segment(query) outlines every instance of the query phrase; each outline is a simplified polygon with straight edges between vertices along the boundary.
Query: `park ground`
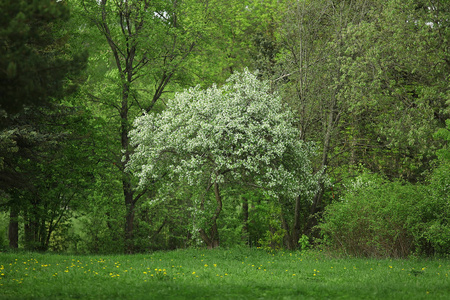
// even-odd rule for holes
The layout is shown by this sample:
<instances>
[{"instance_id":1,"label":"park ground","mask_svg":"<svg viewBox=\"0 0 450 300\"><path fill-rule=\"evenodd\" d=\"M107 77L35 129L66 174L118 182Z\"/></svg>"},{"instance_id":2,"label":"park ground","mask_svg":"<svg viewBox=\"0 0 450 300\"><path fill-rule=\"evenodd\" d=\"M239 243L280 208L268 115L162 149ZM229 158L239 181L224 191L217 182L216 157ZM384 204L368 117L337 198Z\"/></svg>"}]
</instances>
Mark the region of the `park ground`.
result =
<instances>
[{"instance_id":1,"label":"park ground","mask_svg":"<svg viewBox=\"0 0 450 300\"><path fill-rule=\"evenodd\" d=\"M0 253L0 299L200 299L400 299L447 299L450 294L450 258L440 258L379 259L336 257L319 251L305 252L266 251L261 249L236 248L211 250L194 249L133 255L90 255L44 254L24 252L12 253Z\"/></svg>"}]
</instances>

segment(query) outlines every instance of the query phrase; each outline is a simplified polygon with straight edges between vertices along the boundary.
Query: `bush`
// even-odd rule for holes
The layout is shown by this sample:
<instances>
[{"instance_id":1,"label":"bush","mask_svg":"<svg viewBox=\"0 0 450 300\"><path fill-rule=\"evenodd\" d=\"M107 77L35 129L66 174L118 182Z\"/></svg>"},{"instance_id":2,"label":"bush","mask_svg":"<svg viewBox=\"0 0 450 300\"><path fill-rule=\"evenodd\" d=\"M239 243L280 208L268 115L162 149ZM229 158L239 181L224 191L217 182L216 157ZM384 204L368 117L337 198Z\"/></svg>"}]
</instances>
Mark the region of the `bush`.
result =
<instances>
[{"instance_id":1,"label":"bush","mask_svg":"<svg viewBox=\"0 0 450 300\"><path fill-rule=\"evenodd\" d=\"M450 161L445 161L436 169L435 169L430 179L430 183L428 187L429 191L429 196L426 202L423 202L420 211L425 211L424 215L423 224L419 224L419 228L415 229L419 236L417 244L420 251L429 254L450 254L450 194Z\"/></svg>"},{"instance_id":2,"label":"bush","mask_svg":"<svg viewBox=\"0 0 450 300\"><path fill-rule=\"evenodd\" d=\"M340 201L328 206L319 227L328 246L336 250L340 250L347 254L358 256L383 257L406 257L414 251L429 254L446 254L450 248L450 229L448 225L448 200L439 189L442 185L438 179L444 177L449 180L447 167L447 174L435 173L435 180L428 186L411 184L399 181L391 182L376 174L363 173L347 186L347 191Z\"/></svg>"}]
</instances>

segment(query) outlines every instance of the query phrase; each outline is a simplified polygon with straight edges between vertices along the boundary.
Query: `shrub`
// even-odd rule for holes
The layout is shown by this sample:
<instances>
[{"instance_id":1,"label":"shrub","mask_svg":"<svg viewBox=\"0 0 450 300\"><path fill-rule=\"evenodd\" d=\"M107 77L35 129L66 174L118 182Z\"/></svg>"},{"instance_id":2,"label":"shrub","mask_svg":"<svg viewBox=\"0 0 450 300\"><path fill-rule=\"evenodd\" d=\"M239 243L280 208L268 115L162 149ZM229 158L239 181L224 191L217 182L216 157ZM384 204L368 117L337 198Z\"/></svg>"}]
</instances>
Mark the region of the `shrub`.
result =
<instances>
[{"instance_id":1,"label":"shrub","mask_svg":"<svg viewBox=\"0 0 450 300\"><path fill-rule=\"evenodd\" d=\"M435 169L430 179L430 183L428 187L429 192L429 196L426 201L422 202L422 207L418 210L423 212L423 221L416 224L416 232L418 235L417 241L418 251L429 254L450 254L450 195L450 161L444 161L439 167Z\"/></svg>"},{"instance_id":2,"label":"shrub","mask_svg":"<svg viewBox=\"0 0 450 300\"><path fill-rule=\"evenodd\" d=\"M448 213L442 214L443 198L431 192L434 186L415 185L399 181L390 182L378 175L364 172L347 186L347 190L341 201L329 205L324 214L322 222L319 226L329 247L337 250L341 250L348 254L358 256L385 257L404 257L410 255L414 250L429 253L442 253L448 250L450 232L447 220Z\"/></svg>"}]
</instances>

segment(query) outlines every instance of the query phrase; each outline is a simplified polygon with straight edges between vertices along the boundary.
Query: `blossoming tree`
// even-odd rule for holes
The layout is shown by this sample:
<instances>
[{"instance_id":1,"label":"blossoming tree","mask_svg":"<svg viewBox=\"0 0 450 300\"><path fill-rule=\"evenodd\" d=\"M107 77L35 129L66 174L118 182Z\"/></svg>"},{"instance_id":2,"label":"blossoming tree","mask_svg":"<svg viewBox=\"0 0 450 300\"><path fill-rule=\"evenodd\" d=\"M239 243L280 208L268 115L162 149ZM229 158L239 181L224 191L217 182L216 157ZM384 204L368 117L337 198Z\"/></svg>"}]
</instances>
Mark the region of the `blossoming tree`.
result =
<instances>
[{"instance_id":1,"label":"blossoming tree","mask_svg":"<svg viewBox=\"0 0 450 300\"><path fill-rule=\"evenodd\" d=\"M292 112L282 104L279 97L270 92L267 82L260 82L255 75L246 71L232 75L222 87L213 86L205 90L196 87L177 94L167 105L166 109L160 114L145 114L134 121L135 129L130 132L131 141L135 148L128 164L128 170L139 178L139 185L142 189L148 184L162 178L163 185L172 186L182 182L201 190L203 195L197 202L197 210L200 214L207 215L207 220L198 229L199 235L210 249L219 246L219 235L216 222L222 209L222 200L221 188L227 184L239 184L262 189L280 201L295 201L301 194L303 199L309 199L317 185L317 175L313 175L309 157L313 154L313 147L299 139L299 132L295 126Z\"/></svg>"}]
</instances>

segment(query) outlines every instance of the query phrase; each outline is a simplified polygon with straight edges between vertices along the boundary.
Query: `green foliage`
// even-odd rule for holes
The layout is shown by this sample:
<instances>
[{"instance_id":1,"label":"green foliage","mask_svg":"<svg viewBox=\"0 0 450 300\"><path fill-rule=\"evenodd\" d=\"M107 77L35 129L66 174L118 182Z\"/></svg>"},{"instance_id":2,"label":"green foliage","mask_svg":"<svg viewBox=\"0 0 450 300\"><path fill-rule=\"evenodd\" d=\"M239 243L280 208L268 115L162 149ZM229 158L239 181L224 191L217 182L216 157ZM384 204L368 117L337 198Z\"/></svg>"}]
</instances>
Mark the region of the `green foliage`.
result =
<instances>
[{"instance_id":1,"label":"green foliage","mask_svg":"<svg viewBox=\"0 0 450 300\"><path fill-rule=\"evenodd\" d=\"M178 94L168 105L167 109L159 115L147 114L135 120L135 129L130 132L132 143L136 148L128 165L128 170L136 174L139 179L141 188L145 187L150 182L167 173L172 178L178 177L186 181L190 185L196 185L205 181L222 183L229 177L235 181L243 180L291 197L304 193L310 193L315 183L308 160L313 150L309 144L304 143L298 139L298 131L292 125L293 120L290 111L284 108L278 97L270 93L267 83L261 82L249 71L231 76L227 84L219 88L215 86L204 91L194 88Z\"/></svg>"},{"instance_id":2,"label":"green foliage","mask_svg":"<svg viewBox=\"0 0 450 300\"><path fill-rule=\"evenodd\" d=\"M120 198L120 194L113 190L108 190L102 195L95 192L91 196L89 202L84 209L80 210L81 215L78 220L79 225L78 232L82 239L77 245L75 251L82 253L122 253L124 248L124 220L125 210Z\"/></svg>"},{"instance_id":3,"label":"green foliage","mask_svg":"<svg viewBox=\"0 0 450 300\"><path fill-rule=\"evenodd\" d=\"M224 194L218 189L231 185L257 187L277 198L292 199L301 194L306 199L310 198L316 187L320 171L314 177L309 159L313 152L311 145L299 140L299 133L293 125L292 113L281 103L280 98L270 92L268 83L259 81L255 75L246 70L230 77L226 85L219 88L215 86L203 91L197 87L178 94L167 105L167 109L160 114L147 114L135 120L135 129L130 132L130 137L135 149L127 165L128 170L138 176L140 189L144 189L156 181L164 180L163 185L172 189L174 185L186 184L197 189L201 196L194 200L196 210L194 216L200 228L211 228L216 236L216 221L222 209L222 198ZM214 199L210 189L214 185Z\"/></svg>"},{"instance_id":4,"label":"green foliage","mask_svg":"<svg viewBox=\"0 0 450 300\"><path fill-rule=\"evenodd\" d=\"M120 1L70 0L5 0L0 3L0 210L19 217L21 234L20 247L44 250L107 253L156 250L202 246L199 229L218 230L222 246L248 246L308 248L311 229L324 207L333 202L321 225L332 246L354 254L380 256L404 256L409 253L446 254L450 246L448 197L450 121L448 80L450 55L448 50L450 9L447 1L390 0L386 1L274 0L194 0L172 1L136 0ZM380 176L361 173L355 182L349 183L360 164ZM336 184L329 190L320 172L328 172ZM246 71L245 66L260 70L256 75ZM90 53L88 68L84 70L87 49ZM129 135L134 117L138 127ZM124 172L130 156L128 167L137 177ZM412 185L395 178L418 184Z\"/></svg>"},{"instance_id":5,"label":"green foliage","mask_svg":"<svg viewBox=\"0 0 450 300\"><path fill-rule=\"evenodd\" d=\"M436 133L434 134L434 138L442 140L444 140L446 144L442 148L437 150L437 154L440 159L446 161L450 161L450 119L446 119L446 128L442 128L438 129Z\"/></svg>"},{"instance_id":6,"label":"green foliage","mask_svg":"<svg viewBox=\"0 0 450 300\"><path fill-rule=\"evenodd\" d=\"M0 226L0 252L5 251L8 247L7 234L7 230L8 218L6 213L2 212L0 212L0 224L3 224L1 225Z\"/></svg>"},{"instance_id":7,"label":"green foliage","mask_svg":"<svg viewBox=\"0 0 450 300\"><path fill-rule=\"evenodd\" d=\"M268 203L268 207L267 216L269 217L268 224L269 224L268 228L265 232L263 237L258 241L262 248L269 251L275 250L279 250L283 248L283 240L286 234L286 230L282 228L280 218L281 211L281 207L272 201Z\"/></svg>"},{"instance_id":8,"label":"green foliage","mask_svg":"<svg viewBox=\"0 0 450 300\"><path fill-rule=\"evenodd\" d=\"M67 78L73 78L84 68L86 61L86 54L67 56L68 51L66 43L69 36L58 34L58 22L68 21L69 15L69 10L65 2L52 0L32 1L23 0L19 1L4 0L0 4L0 38L1 42L0 51L0 87L1 93L0 102L0 108L10 113L16 113L22 110L24 105L36 105L40 106L48 104L52 97L62 97L65 93L69 93L66 82Z\"/></svg>"},{"instance_id":9,"label":"green foliage","mask_svg":"<svg viewBox=\"0 0 450 300\"><path fill-rule=\"evenodd\" d=\"M266 235L266 233L270 231L270 228L274 226L275 220L279 220L279 215L273 214L273 202L271 198L264 195L261 191L256 190L252 190L244 194L248 201L249 211L249 218L247 223L248 227L248 246L253 247L261 246L260 242ZM280 223L276 223L274 227L279 227Z\"/></svg>"},{"instance_id":10,"label":"green foliage","mask_svg":"<svg viewBox=\"0 0 450 300\"><path fill-rule=\"evenodd\" d=\"M232 248L238 246L244 246L246 241L242 240L243 230L244 225L242 221L242 217L240 213L239 198L235 196L235 197L228 199L225 195L224 200L223 210L221 213L221 217L218 221L218 227L220 234L220 243L221 247Z\"/></svg>"},{"instance_id":11,"label":"green foliage","mask_svg":"<svg viewBox=\"0 0 450 300\"><path fill-rule=\"evenodd\" d=\"M430 197L421 209L427 212L427 218L422 218L422 222L417 224L418 230L421 234L421 242L422 242L420 250L424 252L442 254L450 254L450 161L443 161L441 165L434 170L431 176L429 188Z\"/></svg>"},{"instance_id":12,"label":"green foliage","mask_svg":"<svg viewBox=\"0 0 450 300\"><path fill-rule=\"evenodd\" d=\"M329 246L339 251L356 256L387 257L405 257L413 253L438 254L448 254L448 247L450 240L448 220L448 196L440 194L445 188L441 182L437 183L438 179L449 180L448 171L443 174L442 170L447 170L447 166L435 172L431 186L418 185L397 181L389 181L377 175L364 172L353 181L348 184L346 193L342 196L341 200L328 206L325 212L322 222L319 226Z\"/></svg>"},{"instance_id":13,"label":"green foliage","mask_svg":"<svg viewBox=\"0 0 450 300\"><path fill-rule=\"evenodd\" d=\"M343 50L340 62L339 97L345 104L346 109L351 119L345 133L352 148L350 157L354 160L364 161L364 165L374 172L380 172L392 178L402 178L412 182L422 181L425 170L430 169L438 144L432 139L432 135L438 127L442 126L446 107L448 84L444 74L448 73L447 51L442 48L441 40L449 38L446 26L432 26L433 22L441 24L441 19L448 19L447 9L441 10L434 6L419 6L417 1L400 1L392 0L380 5L374 1L361 23L351 22L342 34ZM436 8L440 11L439 16L433 15Z\"/></svg>"},{"instance_id":14,"label":"green foliage","mask_svg":"<svg viewBox=\"0 0 450 300\"><path fill-rule=\"evenodd\" d=\"M298 242L300 245L300 249L303 251L309 250L311 247L311 245L309 237L305 235L302 235Z\"/></svg>"}]
</instances>

